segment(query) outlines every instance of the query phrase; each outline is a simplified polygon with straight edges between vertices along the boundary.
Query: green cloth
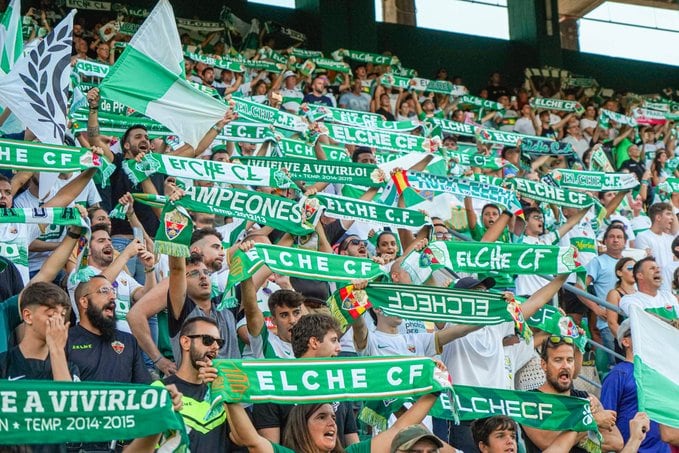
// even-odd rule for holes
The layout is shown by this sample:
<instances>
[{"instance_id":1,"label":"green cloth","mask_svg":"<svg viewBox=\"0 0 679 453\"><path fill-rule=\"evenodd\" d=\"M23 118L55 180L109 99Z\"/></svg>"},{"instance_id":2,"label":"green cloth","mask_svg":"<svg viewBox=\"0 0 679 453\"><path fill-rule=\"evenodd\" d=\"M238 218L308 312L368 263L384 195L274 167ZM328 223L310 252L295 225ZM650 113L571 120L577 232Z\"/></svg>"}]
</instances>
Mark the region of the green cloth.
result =
<instances>
[{"instance_id":1,"label":"green cloth","mask_svg":"<svg viewBox=\"0 0 679 453\"><path fill-rule=\"evenodd\" d=\"M616 168L619 169L622 164L623 163L630 158L628 152L629 147L633 144L628 138L625 138L614 148L614 152Z\"/></svg>"}]
</instances>

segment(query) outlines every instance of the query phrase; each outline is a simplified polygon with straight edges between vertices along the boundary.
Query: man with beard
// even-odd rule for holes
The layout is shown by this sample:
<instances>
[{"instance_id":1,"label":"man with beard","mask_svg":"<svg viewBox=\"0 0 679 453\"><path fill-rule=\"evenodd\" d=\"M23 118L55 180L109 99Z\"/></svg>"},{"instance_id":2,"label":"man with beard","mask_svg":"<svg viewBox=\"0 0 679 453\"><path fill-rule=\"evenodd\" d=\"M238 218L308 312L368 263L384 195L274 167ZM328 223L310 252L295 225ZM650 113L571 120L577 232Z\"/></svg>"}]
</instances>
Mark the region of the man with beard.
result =
<instances>
[{"instance_id":1,"label":"man with beard","mask_svg":"<svg viewBox=\"0 0 679 453\"><path fill-rule=\"evenodd\" d=\"M68 358L79 367L81 380L149 384L151 377L145 367L142 359L141 350L131 334L116 329L116 289L104 275L96 275L88 281L80 283L75 290L75 298L79 315L79 323L70 329L67 346Z\"/></svg>"},{"instance_id":2,"label":"man with beard","mask_svg":"<svg viewBox=\"0 0 679 453\"><path fill-rule=\"evenodd\" d=\"M622 437L616 425L616 411L604 410L598 398L583 391L573 389L573 376L575 368L575 347L573 339L569 337L551 336L546 339L541 348L542 367L546 375L546 382L535 391L547 393L589 399L593 417L603 437L601 451L620 451L624 446ZM536 453L549 448L554 451L568 451L574 453L584 453L588 451L581 446L588 440L588 432L562 431L550 431L524 426L523 427L527 453Z\"/></svg>"},{"instance_id":3,"label":"man with beard","mask_svg":"<svg viewBox=\"0 0 679 453\"><path fill-rule=\"evenodd\" d=\"M244 452L248 450L237 448L230 440L229 435L230 431L223 405L219 405L216 412L209 415L210 409L210 402L205 400L205 395L208 389L199 370L212 362L218 355L225 342L220 333L220 328L215 320L202 316L198 316L189 319L183 324L179 333L179 345L181 349L181 364L176 374L166 377L163 382L167 385L174 384L182 394L183 407L180 411L189 430L190 451L199 452Z\"/></svg>"},{"instance_id":4,"label":"man with beard","mask_svg":"<svg viewBox=\"0 0 679 453\"><path fill-rule=\"evenodd\" d=\"M156 282L154 272L154 256L137 240L131 241L121 253L114 259L114 249L107 225L102 224L93 225L91 234L89 263L88 270L95 274L101 274L114 283L116 290L115 318L117 322L117 328L123 332L132 333L125 317L132 304L137 301L148 291L155 286ZM144 264L144 271L148 276L143 286L124 270L125 264L133 257L139 257L139 261ZM69 293L76 304L78 299L73 297L77 282L72 274L68 279ZM77 310L77 305L73 306Z\"/></svg>"}]
</instances>

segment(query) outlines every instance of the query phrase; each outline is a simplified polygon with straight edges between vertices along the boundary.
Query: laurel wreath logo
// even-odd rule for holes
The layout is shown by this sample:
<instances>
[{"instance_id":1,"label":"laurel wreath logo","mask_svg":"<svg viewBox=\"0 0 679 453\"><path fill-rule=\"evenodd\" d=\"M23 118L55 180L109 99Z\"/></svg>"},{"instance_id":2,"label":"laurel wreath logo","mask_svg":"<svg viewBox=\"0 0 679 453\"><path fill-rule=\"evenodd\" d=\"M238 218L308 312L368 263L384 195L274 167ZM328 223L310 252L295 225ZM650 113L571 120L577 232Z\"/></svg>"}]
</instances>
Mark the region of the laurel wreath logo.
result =
<instances>
[{"instance_id":1,"label":"laurel wreath logo","mask_svg":"<svg viewBox=\"0 0 679 453\"><path fill-rule=\"evenodd\" d=\"M28 74L19 74L25 85L24 92L32 100L30 104L36 113L39 122L48 123L53 126L53 135L63 142L65 134L65 125L55 120L57 113L65 114L67 102L68 86L60 86L63 73L70 65L70 52L65 52L53 69L52 87L50 91L47 69L53 57L61 51L72 48L72 39L69 27L64 26L56 33L49 33L30 54L28 61Z\"/></svg>"}]
</instances>

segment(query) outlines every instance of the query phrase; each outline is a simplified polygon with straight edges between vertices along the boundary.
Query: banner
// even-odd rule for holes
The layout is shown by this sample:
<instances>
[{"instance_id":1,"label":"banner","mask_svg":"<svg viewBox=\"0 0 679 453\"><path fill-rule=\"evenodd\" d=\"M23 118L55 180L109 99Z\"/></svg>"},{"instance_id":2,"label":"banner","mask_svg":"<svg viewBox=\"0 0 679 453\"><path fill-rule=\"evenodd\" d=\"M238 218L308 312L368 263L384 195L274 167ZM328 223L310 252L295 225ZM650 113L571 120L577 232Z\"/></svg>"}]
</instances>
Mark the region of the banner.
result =
<instances>
[{"instance_id":1,"label":"banner","mask_svg":"<svg viewBox=\"0 0 679 453\"><path fill-rule=\"evenodd\" d=\"M587 342L587 337L580 334L577 326L571 317L563 315L556 307L550 305L546 305L541 308L529 318L527 320L528 327L540 329L551 335L562 336L567 336L573 338L575 344L580 351L584 353Z\"/></svg>"},{"instance_id":2,"label":"banner","mask_svg":"<svg viewBox=\"0 0 679 453\"><path fill-rule=\"evenodd\" d=\"M599 124L606 128L611 128L610 121L613 121L622 125L626 125L632 127L637 127L638 125L637 121L633 118L611 111L604 109L600 109Z\"/></svg>"},{"instance_id":3,"label":"banner","mask_svg":"<svg viewBox=\"0 0 679 453\"><path fill-rule=\"evenodd\" d=\"M212 362L218 373L218 378L209 386L213 406L224 402L244 403L306 404L310 403L386 399L398 397L415 396L451 389L449 373L438 369L432 358L395 356L391 357L379 357L283 360L279 359L237 360L217 359Z\"/></svg>"},{"instance_id":4,"label":"banner","mask_svg":"<svg viewBox=\"0 0 679 453\"><path fill-rule=\"evenodd\" d=\"M324 106L304 103L300 107L300 114L305 114L310 121L317 121L321 119L350 126L380 130L407 133L423 125L417 120L393 121L386 121L383 116L378 114Z\"/></svg>"},{"instance_id":5,"label":"banner","mask_svg":"<svg viewBox=\"0 0 679 453\"><path fill-rule=\"evenodd\" d=\"M445 267L456 272L483 273L498 272L512 275L516 274L529 275L546 275L567 274L585 270L575 259L577 252L574 246L564 247L543 245L523 244L490 243L480 242L436 241L430 243L428 247L440 267Z\"/></svg>"},{"instance_id":6,"label":"banner","mask_svg":"<svg viewBox=\"0 0 679 453\"><path fill-rule=\"evenodd\" d=\"M314 148L316 145L310 144L304 141L284 138L281 138L275 145L278 151L284 156L296 157L306 159L317 159ZM351 160L344 146L340 146L325 144L320 144L321 148L329 161L337 161L350 162Z\"/></svg>"},{"instance_id":7,"label":"banner","mask_svg":"<svg viewBox=\"0 0 679 453\"><path fill-rule=\"evenodd\" d=\"M321 182L362 185L372 187L380 187L384 185L383 174L376 165L362 164L350 162L336 162L293 158L289 157L282 158L272 157L250 157L243 156L236 158L246 164L246 168L275 171L279 173L285 173L280 170L285 169L290 178L295 181L299 180L309 182Z\"/></svg>"},{"instance_id":8,"label":"banner","mask_svg":"<svg viewBox=\"0 0 679 453\"><path fill-rule=\"evenodd\" d=\"M498 170L507 166L514 167L511 163L503 158L478 154L476 151L468 152L461 150L446 150L444 152L451 160L460 165L471 167L482 168L492 170Z\"/></svg>"},{"instance_id":9,"label":"banner","mask_svg":"<svg viewBox=\"0 0 679 453\"><path fill-rule=\"evenodd\" d=\"M288 188L295 185L284 172L279 170L259 167L194 158L181 157L154 153L147 153L139 163L134 158L123 162L123 169L133 185L137 185L151 175L156 173L194 180L228 183L241 185L264 186L279 188Z\"/></svg>"},{"instance_id":10,"label":"banner","mask_svg":"<svg viewBox=\"0 0 679 453\"><path fill-rule=\"evenodd\" d=\"M4 168L18 171L66 173L71 172L80 172L96 167L101 178L102 187L106 187L112 174L115 170L115 165L111 163L105 158L85 148L44 144L32 142L4 139L0 139L0 168Z\"/></svg>"},{"instance_id":11,"label":"banner","mask_svg":"<svg viewBox=\"0 0 679 453\"><path fill-rule=\"evenodd\" d=\"M345 282L358 278L371 280L386 274L378 264L368 258L358 258L303 249L263 244L256 244L253 248L246 252L239 250L233 255L230 265L227 289L248 278L264 264L275 273L305 279L326 281Z\"/></svg>"},{"instance_id":12,"label":"banner","mask_svg":"<svg viewBox=\"0 0 679 453\"><path fill-rule=\"evenodd\" d=\"M505 415L513 419L519 424L544 430L585 432L586 431L598 431L588 400L569 396L539 392L518 391L490 388L484 388L460 385L454 385L454 397L456 411L461 421L467 421L499 415Z\"/></svg>"},{"instance_id":13,"label":"banner","mask_svg":"<svg viewBox=\"0 0 679 453\"><path fill-rule=\"evenodd\" d=\"M284 111L252 101L237 97L233 97L230 101L234 103L233 111L239 114L239 116L249 120L269 124L283 129L301 132L306 131L308 127L305 121L300 117Z\"/></svg>"},{"instance_id":14,"label":"banner","mask_svg":"<svg viewBox=\"0 0 679 453\"><path fill-rule=\"evenodd\" d=\"M105 442L113 440L134 439L172 430L180 431L186 444L185 428L181 415L174 411L169 392L164 387L106 382L71 382L22 380L0 381L0 397L2 413L0 417L0 445L23 444L62 444L68 442Z\"/></svg>"},{"instance_id":15,"label":"banner","mask_svg":"<svg viewBox=\"0 0 679 453\"><path fill-rule=\"evenodd\" d=\"M639 186L639 182L634 174L626 173L610 173L591 171L564 169L556 169L551 172L552 177L560 187L589 191L617 191L630 190Z\"/></svg>"},{"instance_id":16,"label":"banner","mask_svg":"<svg viewBox=\"0 0 679 453\"><path fill-rule=\"evenodd\" d=\"M470 105L478 108L482 108L488 110L497 111L503 113L505 110L504 106L498 102L470 95L463 95L456 100L458 104L466 105Z\"/></svg>"},{"instance_id":17,"label":"banner","mask_svg":"<svg viewBox=\"0 0 679 453\"><path fill-rule=\"evenodd\" d=\"M340 62L345 57L351 60L366 63L371 63L377 65L395 65L401 63L397 56L392 56L344 49L339 49L331 53L332 58Z\"/></svg>"},{"instance_id":18,"label":"banner","mask_svg":"<svg viewBox=\"0 0 679 453\"><path fill-rule=\"evenodd\" d=\"M534 137L525 137L520 140L519 145L521 151L535 156L548 155L571 155L574 153L571 143L565 143L549 139Z\"/></svg>"},{"instance_id":19,"label":"banner","mask_svg":"<svg viewBox=\"0 0 679 453\"><path fill-rule=\"evenodd\" d=\"M405 178L405 182L414 189L421 191L433 191L450 193L462 198L467 197L472 197L482 199L503 206L515 215L520 215L523 211L520 203L513 191L468 179L451 176L443 177L420 172L403 172L392 174L392 179L401 177Z\"/></svg>"},{"instance_id":20,"label":"banner","mask_svg":"<svg viewBox=\"0 0 679 453\"><path fill-rule=\"evenodd\" d=\"M522 178L512 178L507 181L507 185L513 187L523 197L564 207L570 207L579 209L590 206L600 206L600 202L584 192L569 190L543 183Z\"/></svg>"},{"instance_id":21,"label":"banner","mask_svg":"<svg viewBox=\"0 0 679 453\"><path fill-rule=\"evenodd\" d=\"M362 222L381 224L379 225L401 228L418 228L430 223L430 219L422 212L417 210L392 207L378 203L323 193L318 193L311 198L311 200L316 199L324 209L324 215L345 220L354 220Z\"/></svg>"}]
</instances>

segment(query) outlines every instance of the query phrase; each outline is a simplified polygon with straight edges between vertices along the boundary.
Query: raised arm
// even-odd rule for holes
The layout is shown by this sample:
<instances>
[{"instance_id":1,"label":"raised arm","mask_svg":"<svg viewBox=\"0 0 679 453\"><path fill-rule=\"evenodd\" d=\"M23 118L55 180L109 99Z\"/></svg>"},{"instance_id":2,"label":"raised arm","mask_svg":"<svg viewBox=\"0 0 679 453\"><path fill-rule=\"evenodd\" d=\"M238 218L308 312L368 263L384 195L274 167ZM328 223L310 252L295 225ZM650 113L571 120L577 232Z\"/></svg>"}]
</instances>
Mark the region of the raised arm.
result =
<instances>
[{"instance_id":1,"label":"raised arm","mask_svg":"<svg viewBox=\"0 0 679 453\"><path fill-rule=\"evenodd\" d=\"M247 448L250 453L274 453L273 445L266 439L258 434L244 408L238 404L228 403L225 405L227 409L227 419L230 427L241 445Z\"/></svg>"},{"instance_id":2,"label":"raised arm","mask_svg":"<svg viewBox=\"0 0 679 453\"><path fill-rule=\"evenodd\" d=\"M89 109L87 132L87 140L91 145L99 147L103 150L104 156L111 162L115 161L113 153L106 142L103 139L100 134L100 130L98 118L98 110L100 99L99 89L95 87L90 90L86 95Z\"/></svg>"},{"instance_id":3,"label":"raised arm","mask_svg":"<svg viewBox=\"0 0 679 453\"><path fill-rule=\"evenodd\" d=\"M575 226L580 222L590 208L583 208L578 211L568 219L566 223L560 227L559 226L558 233L559 237L563 237L565 235Z\"/></svg>"},{"instance_id":4,"label":"raised arm","mask_svg":"<svg viewBox=\"0 0 679 453\"><path fill-rule=\"evenodd\" d=\"M554 279L535 293L521 305L521 310L523 314L524 318L528 319L544 305L551 300L553 297L563 285L569 274L562 274L554 277Z\"/></svg>"}]
</instances>

